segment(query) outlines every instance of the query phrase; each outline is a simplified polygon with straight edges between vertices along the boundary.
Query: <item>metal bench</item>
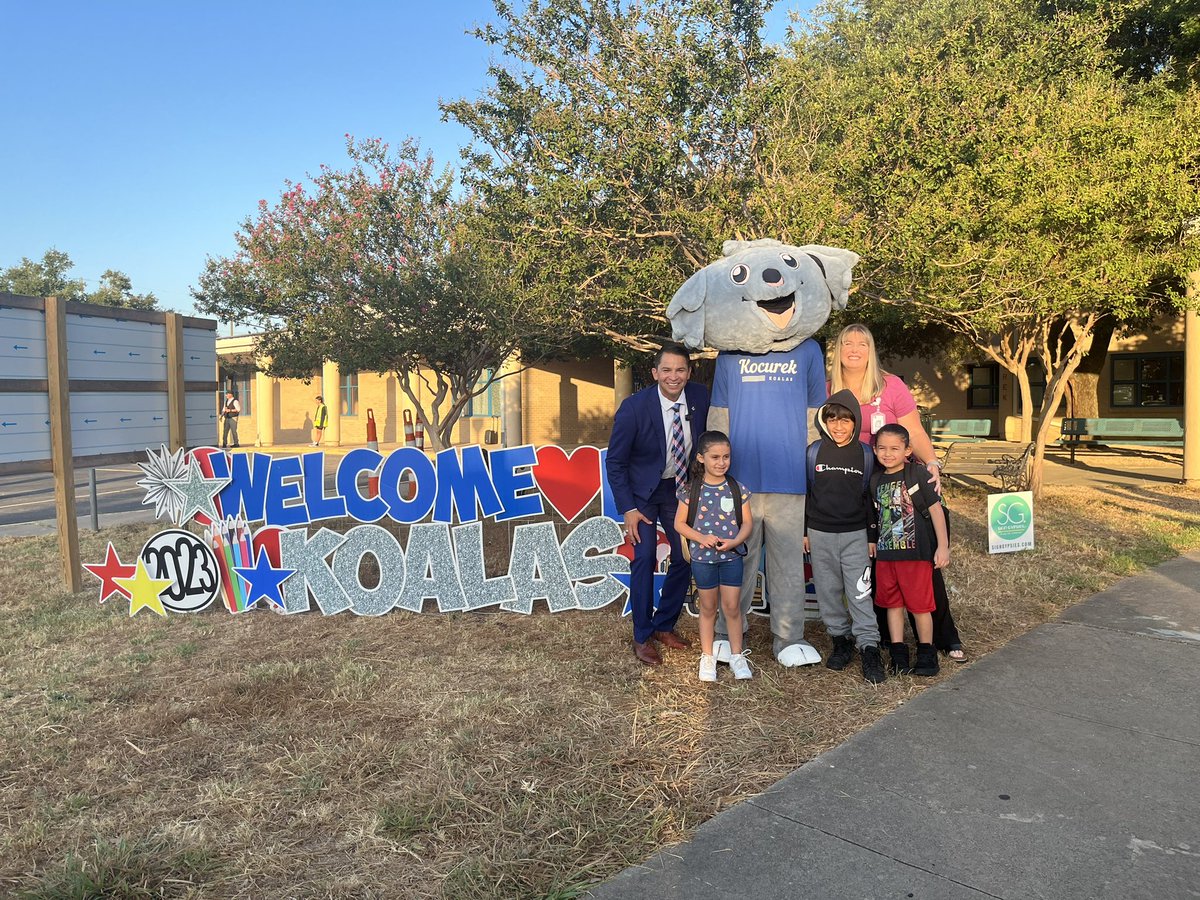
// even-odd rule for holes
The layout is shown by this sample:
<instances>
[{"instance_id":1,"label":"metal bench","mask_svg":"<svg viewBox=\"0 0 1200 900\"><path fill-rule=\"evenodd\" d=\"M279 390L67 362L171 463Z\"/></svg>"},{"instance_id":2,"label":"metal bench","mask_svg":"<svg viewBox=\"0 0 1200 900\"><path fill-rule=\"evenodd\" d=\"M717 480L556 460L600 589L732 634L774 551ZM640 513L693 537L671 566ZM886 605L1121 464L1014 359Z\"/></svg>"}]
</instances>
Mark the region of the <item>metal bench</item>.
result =
<instances>
[{"instance_id":1,"label":"metal bench","mask_svg":"<svg viewBox=\"0 0 1200 900\"><path fill-rule=\"evenodd\" d=\"M1059 445L1070 450L1070 460L1074 463L1076 449L1081 446L1135 445L1163 446L1183 445L1184 430L1179 420L1172 418L1063 418Z\"/></svg>"},{"instance_id":2,"label":"metal bench","mask_svg":"<svg viewBox=\"0 0 1200 900\"><path fill-rule=\"evenodd\" d=\"M981 441L989 439L994 427L991 419L946 419L944 420L933 420L930 424L930 436L935 441L959 442L964 441Z\"/></svg>"}]
</instances>

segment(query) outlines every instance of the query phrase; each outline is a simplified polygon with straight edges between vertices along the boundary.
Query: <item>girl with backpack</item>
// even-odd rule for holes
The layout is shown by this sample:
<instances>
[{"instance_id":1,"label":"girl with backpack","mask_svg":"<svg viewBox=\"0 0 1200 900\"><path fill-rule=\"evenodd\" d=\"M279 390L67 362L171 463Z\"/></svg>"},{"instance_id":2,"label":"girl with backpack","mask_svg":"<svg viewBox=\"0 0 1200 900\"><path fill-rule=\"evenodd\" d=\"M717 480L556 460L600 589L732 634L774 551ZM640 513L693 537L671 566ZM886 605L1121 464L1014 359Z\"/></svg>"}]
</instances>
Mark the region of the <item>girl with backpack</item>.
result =
<instances>
[{"instance_id":1,"label":"girl with backpack","mask_svg":"<svg viewBox=\"0 0 1200 900\"><path fill-rule=\"evenodd\" d=\"M713 649L718 602L728 622L741 622L740 598L743 570L744 543L751 530L750 491L728 475L731 453L729 437L721 431L705 431L697 440L688 480L677 492L679 504L674 525L679 535L688 541L693 577L698 590L699 626L702 653L699 665L699 680L709 682L717 681L717 662ZM736 679L750 679L752 674L743 646L742 628L730 628L730 667Z\"/></svg>"}]
</instances>

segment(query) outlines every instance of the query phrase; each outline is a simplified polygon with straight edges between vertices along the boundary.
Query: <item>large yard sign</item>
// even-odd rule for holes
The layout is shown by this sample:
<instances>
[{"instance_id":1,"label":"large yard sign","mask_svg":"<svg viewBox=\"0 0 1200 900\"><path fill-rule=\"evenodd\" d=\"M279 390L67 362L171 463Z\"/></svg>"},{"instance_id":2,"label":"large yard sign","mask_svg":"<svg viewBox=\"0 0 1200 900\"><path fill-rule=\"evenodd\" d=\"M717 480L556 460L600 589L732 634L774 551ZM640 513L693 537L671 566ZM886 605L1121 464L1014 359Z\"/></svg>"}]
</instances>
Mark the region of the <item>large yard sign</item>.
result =
<instances>
[{"instance_id":1,"label":"large yard sign","mask_svg":"<svg viewBox=\"0 0 1200 900\"><path fill-rule=\"evenodd\" d=\"M207 443L215 433L216 322L173 313L121 309L59 300L0 293L0 475L48 471L55 473L57 521L64 583L71 592L81 590L74 489L74 467L107 465L137 458L148 444L161 443L176 448Z\"/></svg>"},{"instance_id":2,"label":"large yard sign","mask_svg":"<svg viewBox=\"0 0 1200 900\"><path fill-rule=\"evenodd\" d=\"M397 608L420 612L428 601L441 611L464 611L489 607L529 614L540 599L553 611L599 609L620 597L628 587L629 559L621 528L607 491L602 514L583 519L560 541L555 517L572 524L603 490L603 450L586 446L568 453L558 446L523 446L485 452L479 445L448 449L431 458L415 448L401 447L385 455L366 448L352 450L338 461L331 491L326 489L324 452L274 457L265 453L227 454L216 449L147 451L150 460L141 464L147 503L176 524L149 540L134 560L125 563L110 543L105 560L85 567L101 581L101 601L117 595L130 601L130 616L147 607L157 614L198 612L219 601L231 614L266 605L284 613L319 612L378 616ZM506 572L490 577L484 567L483 519L515 523ZM377 561L377 576L364 583L361 564L366 555ZM410 525L404 544L380 522ZM378 475L378 493L370 497L362 488L368 474ZM348 518L357 523L343 533L321 524ZM203 528L199 535L181 526L193 521Z\"/></svg>"},{"instance_id":3,"label":"large yard sign","mask_svg":"<svg viewBox=\"0 0 1200 900\"><path fill-rule=\"evenodd\" d=\"M988 519L989 553L1012 552L1034 548L1033 494L1029 491L992 494L988 495Z\"/></svg>"}]
</instances>

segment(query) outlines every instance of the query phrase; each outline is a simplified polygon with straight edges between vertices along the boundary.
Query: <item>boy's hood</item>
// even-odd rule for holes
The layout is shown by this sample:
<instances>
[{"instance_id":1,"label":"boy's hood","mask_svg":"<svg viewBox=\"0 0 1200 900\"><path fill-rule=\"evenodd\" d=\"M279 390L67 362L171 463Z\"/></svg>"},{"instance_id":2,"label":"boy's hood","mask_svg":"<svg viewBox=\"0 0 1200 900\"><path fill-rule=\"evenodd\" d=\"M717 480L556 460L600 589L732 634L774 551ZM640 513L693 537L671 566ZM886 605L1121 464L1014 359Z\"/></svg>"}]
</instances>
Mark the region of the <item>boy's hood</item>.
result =
<instances>
[{"instance_id":1,"label":"boy's hood","mask_svg":"<svg viewBox=\"0 0 1200 900\"><path fill-rule=\"evenodd\" d=\"M816 416L816 428L823 439L832 441L832 437L827 430L823 417L825 406L829 403L838 403L851 411L855 423L854 432L856 442L862 429L861 414L861 408L858 400L854 393L848 389L843 389L830 397L818 410Z\"/></svg>"}]
</instances>

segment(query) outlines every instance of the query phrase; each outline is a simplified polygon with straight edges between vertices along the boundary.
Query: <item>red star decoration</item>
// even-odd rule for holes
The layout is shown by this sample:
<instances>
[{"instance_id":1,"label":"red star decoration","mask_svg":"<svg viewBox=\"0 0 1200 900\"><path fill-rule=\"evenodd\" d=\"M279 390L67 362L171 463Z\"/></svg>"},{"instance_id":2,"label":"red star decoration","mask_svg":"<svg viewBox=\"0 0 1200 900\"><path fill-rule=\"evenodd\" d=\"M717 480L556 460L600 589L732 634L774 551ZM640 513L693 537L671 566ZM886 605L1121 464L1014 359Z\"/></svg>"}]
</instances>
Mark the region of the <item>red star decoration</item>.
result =
<instances>
[{"instance_id":1,"label":"red star decoration","mask_svg":"<svg viewBox=\"0 0 1200 900\"><path fill-rule=\"evenodd\" d=\"M106 558L103 564L84 564L84 568L102 581L101 594L102 604L114 594L119 594L127 599L131 597L130 590L115 583L117 578L132 578L136 571L136 565L123 565L111 541L107 546Z\"/></svg>"}]
</instances>

